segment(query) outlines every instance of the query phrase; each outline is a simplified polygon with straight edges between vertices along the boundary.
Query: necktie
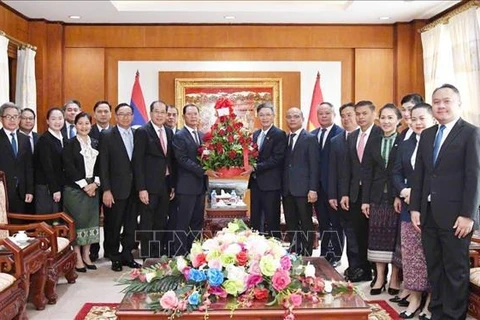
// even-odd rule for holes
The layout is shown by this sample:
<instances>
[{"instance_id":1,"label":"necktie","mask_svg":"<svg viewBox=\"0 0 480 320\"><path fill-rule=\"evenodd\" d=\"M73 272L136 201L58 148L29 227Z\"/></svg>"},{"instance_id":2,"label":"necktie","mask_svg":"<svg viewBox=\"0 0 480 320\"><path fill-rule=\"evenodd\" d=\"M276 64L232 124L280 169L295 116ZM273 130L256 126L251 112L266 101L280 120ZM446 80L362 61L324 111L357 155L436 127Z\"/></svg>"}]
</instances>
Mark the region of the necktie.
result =
<instances>
[{"instance_id":1,"label":"necktie","mask_svg":"<svg viewBox=\"0 0 480 320\"><path fill-rule=\"evenodd\" d=\"M357 149L357 155L361 164L363 156L363 155L365 147L365 139L366 133L361 133L361 134Z\"/></svg>"},{"instance_id":2,"label":"necktie","mask_svg":"<svg viewBox=\"0 0 480 320\"><path fill-rule=\"evenodd\" d=\"M192 132L194 139L194 140L198 147L200 145L199 138L197 134L197 131L193 130Z\"/></svg>"},{"instance_id":3,"label":"necktie","mask_svg":"<svg viewBox=\"0 0 480 320\"><path fill-rule=\"evenodd\" d=\"M320 137L319 141L320 147L322 150L324 145L325 134L327 129L326 128L322 128Z\"/></svg>"},{"instance_id":4,"label":"necktie","mask_svg":"<svg viewBox=\"0 0 480 320\"><path fill-rule=\"evenodd\" d=\"M265 139L265 134L263 130L262 130L257 141L258 149L259 150L260 150L262 145L263 145L264 137Z\"/></svg>"},{"instance_id":5,"label":"necktie","mask_svg":"<svg viewBox=\"0 0 480 320\"><path fill-rule=\"evenodd\" d=\"M133 145L130 128L129 130L125 130L124 133L125 139L124 137L125 143L125 145L129 159L131 160L133 151Z\"/></svg>"},{"instance_id":6,"label":"necktie","mask_svg":"<svg viewBox=\"0 0 480 320\"><path fill-rule=\"evenodd\" d=\"M15 156L16 157L18 153L17 142L16 143L15 133L11 132L13 133L10 133L10 134L12 138L11 140L12 148L13 151Z\"/></svg>"},{"instance_id":7,"label":"necktie","mask_svg":"<svg viewBox=\"0 0 480 320\"><path fill-rule=\"evenodd\" d=\"M296 133L291 133L289 137L289 141L288 145L290 151L291 150L293 149L293 140L296 135Z\"/></svg>"},{"instance_id":8,"label":"necktie","mask_svg":"<svg viewBox=\"0 0 480 320\"><path fill-rule=\"evenodd\" d=\"M441 125L438 130L437 135L434 142L434 146L433 155L434 165L435 165L437 160L440 149L443 136L443 131L444 131L446 127L445 125Z\"/></svg>"},{"instance_id":9,"label":"necktie","mask_svg":"<svg viewBox=\"0 0 480 320\"><path fill-rule=\"evenodd\" d=\"M159 129L159 134L160 142L162 149L163 150L165 155L167 154L167 146L165 136L165 129Z\"/></svg>"},{"instance_id":10,"label":"necktie","mask_svg":"<svg viewBox=\"0 0 480 320\"><path fill-rule=\"evenodd\" d=\"M72 138L76 136L76 134L74 130L74 125L72 124L70 124L69 129L69 138Z\"/></svg>"},{"instance_id":11,"label":"necktie","mask_svg":"<svg viewBox=\"0 0 480 320\"><path fill-rule=\"evenodd\" d=\"M33 136L29 136L31 146L32 152L33 154L34 150L34 141Z\"/></svg>"}]
</instances>

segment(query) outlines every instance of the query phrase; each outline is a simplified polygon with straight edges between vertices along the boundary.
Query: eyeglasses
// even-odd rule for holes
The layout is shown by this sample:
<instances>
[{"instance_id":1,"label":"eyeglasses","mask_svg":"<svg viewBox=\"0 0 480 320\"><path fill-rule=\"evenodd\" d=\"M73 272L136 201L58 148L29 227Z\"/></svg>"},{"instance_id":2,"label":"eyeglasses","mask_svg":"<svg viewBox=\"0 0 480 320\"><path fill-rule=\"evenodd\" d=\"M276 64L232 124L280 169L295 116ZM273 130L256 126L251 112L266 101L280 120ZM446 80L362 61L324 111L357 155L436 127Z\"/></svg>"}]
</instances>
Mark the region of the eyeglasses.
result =
<instances>
[{"instance_id":1,"label":"eyeglasses","mask_svg":"<svg viewBox=\"0 0 480 320\"><path fill-rule=\"evenodd\" d=\"M115 114L119 117L125 118L128 117L133 116L133 114L131 113L117 113L119 114Z\"/></svg>"},{"instance_id":2,"label":"eyeglasses","mask_svg":"<svg viewBox=\"0 0 480 320\"><path fill-rule=\"evenodd\" d=\"M12 115L14 116L10 115L6 115L1 117L4 118L8 120L17 120L19 117L19 115Z\"/></svg>"},{"instance_id":3,"label":"eyeglasses","mask_svg":"<svg viewBox=\"0 0 480 320\"><path fill-rule=\"evenodd\" d=\"M33 117L23 117L22 115L21 119L23 120L32 121L36 119Z\"/></svg>"}]
</instances>

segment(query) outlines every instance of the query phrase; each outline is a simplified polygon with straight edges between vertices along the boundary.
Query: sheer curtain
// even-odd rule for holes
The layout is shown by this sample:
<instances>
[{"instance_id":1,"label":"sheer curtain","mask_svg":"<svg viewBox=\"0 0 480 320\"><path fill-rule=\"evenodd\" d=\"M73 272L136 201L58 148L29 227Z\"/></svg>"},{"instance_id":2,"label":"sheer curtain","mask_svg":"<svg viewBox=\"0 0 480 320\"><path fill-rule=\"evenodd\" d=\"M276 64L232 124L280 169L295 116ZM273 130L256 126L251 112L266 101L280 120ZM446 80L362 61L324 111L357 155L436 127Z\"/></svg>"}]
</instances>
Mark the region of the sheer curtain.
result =
<instances>
[{"instance_id":1,"label":"sheer curtain","mask_svg":"<svg viewBox=\"0 0 480 320\"><path fill-rule=\"evenodd\" d=\"M480 125L480 28L477 13L477 8L473 7L451 18L448 24L451 42L452 60L455 80L462 97L462 117L476 125Z\"/></svg>"},{"instance_id":2,"label":"sheer curtain","mask_svg":"<svg viewBox=\"0 0 480 320\"><path fill-rule=\"evenodd\" d=\"M35 51L27 47L28 48L19 48L17 52L17 69L15 104L22 108L27 107L33 109L36 113L36 90L35 67Z\"/></svg>"},{"instance_id":3,"label":"sheer curtain","mask_svg":"<svg viewBox=\"0 0 480 320\"><path fill-rule=\"evenodd\" d=\"M4 36L0 34L0 105L4 103L9 101L9 79L8 58L8 47L9 39Z\"/></svg>"}]
</instances>

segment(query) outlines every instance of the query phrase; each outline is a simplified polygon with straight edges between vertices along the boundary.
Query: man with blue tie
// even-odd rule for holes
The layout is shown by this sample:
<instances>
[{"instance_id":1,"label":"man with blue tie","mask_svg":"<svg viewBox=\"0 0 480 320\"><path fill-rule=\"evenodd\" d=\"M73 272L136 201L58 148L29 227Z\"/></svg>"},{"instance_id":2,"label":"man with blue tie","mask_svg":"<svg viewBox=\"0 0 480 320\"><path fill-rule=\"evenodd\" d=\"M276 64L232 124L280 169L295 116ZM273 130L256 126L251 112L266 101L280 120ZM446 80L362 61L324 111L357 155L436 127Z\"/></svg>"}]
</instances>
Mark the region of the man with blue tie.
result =
<instances>
[{"instance_id":1,"label":"man with blue tie","mask_svg":"<svg viewBox=\"0 0 480 320\"><path fill-rule=\"evenodd\" d=\"M32 151L28 137L22 134L18 134L18 128L21 111L19 107L12 103L4 103L0 108L0 115L3 128L0 131L0 171L4 172L6 176L8 199L8 208L9 212L18 213L26 213L26 204L32 203L34 191L34 177L32 157Z\"/></svg>"},{"instance_id":2,"label":"man with blue tie","mask_svg":"<svg viewBox=\"0 0 480 320\"><path fill-rule=\"evenodd\" d=\"M80 104L80 102L76 100L71 100L67 102L66 102L63 108L65 119L65 124L63 128L61 130L62 136L66 139L70 139L76 136L76 132L75 123L74 125L76 115L80 113L82 110Z\"/></svg>"},{"instance_id":3,"label":"man with blue tie","mask_svg":"<svg viewBox=\"0 0 480 320\"><path fill-rule=\"evenodd\" d=\"M251 212L250 221L252 229L280 238L280 225L281 181L285 151L287 141L285 132L275 126L274 123L275 114L273 104L269 102L260 104L257 108L257 115L260 121L261 129L256 130L253 134L253 142L258 144L259 155L256 163L254 167L250 166L241 175L250 175L248 186L251 191Z\"/></svg>"},{"instance_id":4,"label":"man with blue tie","mask_svg":"<svg viewBox=\"0 0 480 320\"><path fill-rule=\"evenodd\" d=\"M312 134L316 136L318 140L320 185L318 196L318 200L315 204L315 209L319 225L320 238L321 244L321 251L320 255L325 257L330 264L334 267L339 266L342 255L344 240L344 233L340 223L339 215L328 204L329 166L329 158L331 147L331 139L340 134L344 133L343 129L334 123L335 111L333 105L328 102L322 102L317 107L317 117L320 127L312 131Z\"/></svg>"},{"instance_id":5,"label":"man with blue tie","mask_svg":"<svg viewBox=\"0 0 480 320\"><path fill-rule=\"evenodd\" d=\"M449 84L445 84L433 90L432 105L433 114L439 124L423 131L418 145L410 201L411 219L415 228L422 233L422 239L427 265L428 276L432 290L429 309L432 313L432 319L466 319L469 284L469 246L474 226L478 226L478 209L480 201L480 129L461 118L461 98L457 88Z\"/></svg>"}]
</instances>

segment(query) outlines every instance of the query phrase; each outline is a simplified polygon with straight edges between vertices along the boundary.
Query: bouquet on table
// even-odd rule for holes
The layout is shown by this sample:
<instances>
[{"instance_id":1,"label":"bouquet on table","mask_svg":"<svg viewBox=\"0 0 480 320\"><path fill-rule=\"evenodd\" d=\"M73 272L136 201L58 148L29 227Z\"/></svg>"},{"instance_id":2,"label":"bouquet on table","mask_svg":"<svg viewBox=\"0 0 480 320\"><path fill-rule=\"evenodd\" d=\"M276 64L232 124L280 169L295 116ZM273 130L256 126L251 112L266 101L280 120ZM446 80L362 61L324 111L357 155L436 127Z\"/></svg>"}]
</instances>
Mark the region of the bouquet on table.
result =
<instances>
[{"instance_id":1,"label":"bouquet on table","mask_svg":"<svg viewBox=\"0 0 480 320\"><path fill-rule=\"evenodd\" d=\"M216 123L212 125L211 130L203 136L204 143L198 150L200 160L205 170L211 169L220 173L222 177L226 178L238 175L249 165L253 165L258 155L258 149L256 145L252 144L252 139L249 132L237 118L233 110L233 105L232 101L224 97L220 97L216 102L215 106L216 112L218 117Z\"/></svg>"},{"instance_id":2,"label":"bouquet on table","mask_svg":"<svg viewBox=\"0 0 480 320\"><path fill-rule=\"evenodd\" d=\"M328 281L315 276L315 269L313 265L304 265L301 257L288 253L276 238L267 238L248 228L242 220L234 220L213 238L194 243L188 257L179 256L171 259L163 257L157 265L140 269L134 269L118 281L126 285L125 292L151 292L149 307L153 310L166 312L171 318L195 310L203 311L208 315L209 306L220 298L237 297L230 306L232 312L239 307L251 307L254 300L264 300L266 305L282 305L285 309L285 319L294 319L293 309L304 302L317 303L321 295L328 293L353 291L351 283Z\"/></svg>"}]
</instances>

